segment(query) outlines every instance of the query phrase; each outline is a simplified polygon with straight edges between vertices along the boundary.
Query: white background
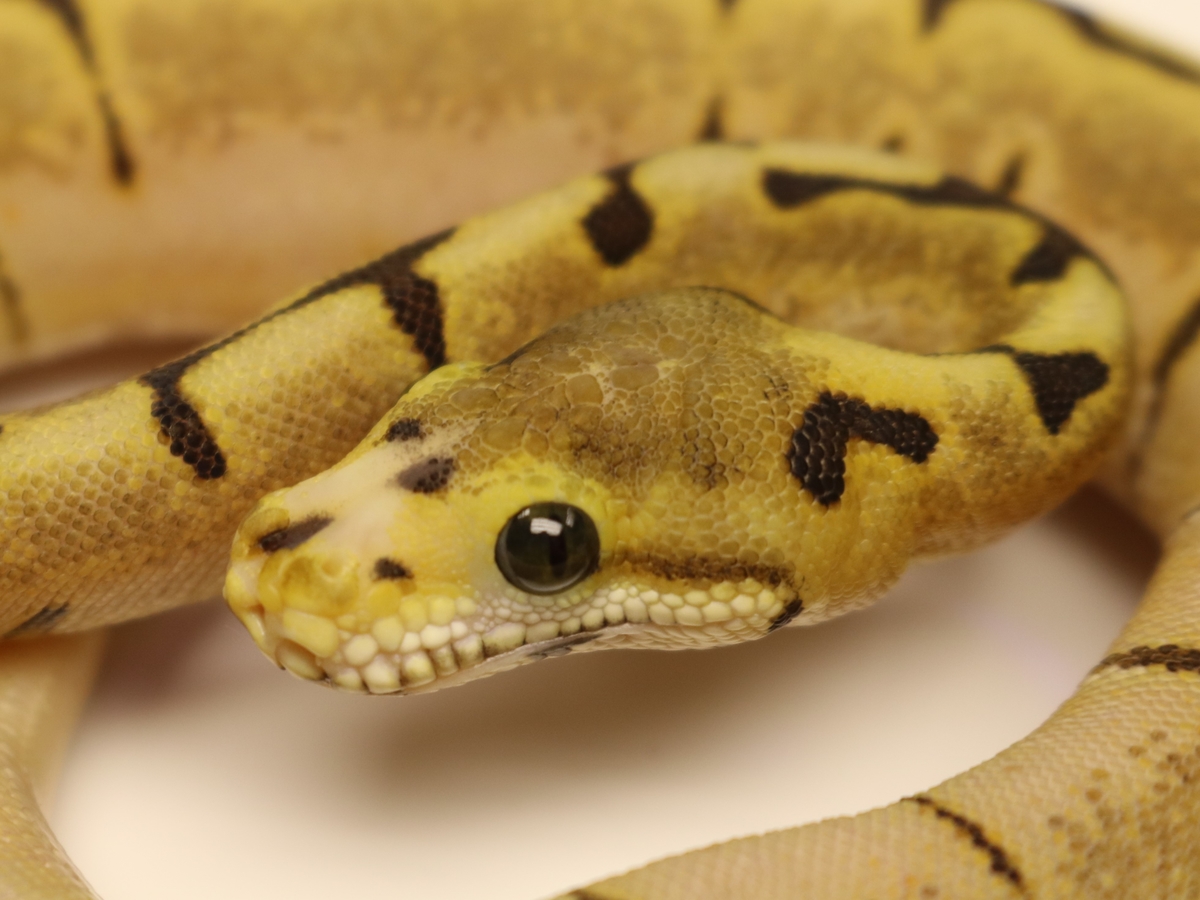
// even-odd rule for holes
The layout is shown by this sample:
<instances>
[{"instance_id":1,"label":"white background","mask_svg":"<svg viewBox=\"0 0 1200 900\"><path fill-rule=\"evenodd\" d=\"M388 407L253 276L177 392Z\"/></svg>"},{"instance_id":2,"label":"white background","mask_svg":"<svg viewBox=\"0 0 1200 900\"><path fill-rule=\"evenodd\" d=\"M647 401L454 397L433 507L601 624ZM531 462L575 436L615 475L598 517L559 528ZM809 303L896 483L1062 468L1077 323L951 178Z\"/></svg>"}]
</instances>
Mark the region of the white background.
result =
<instances>
[{"instance_id":1,"label":"white background","mask_svg":"<svg viewBox=\"0 0 1200 900\"><path fill-rule=\"evenodd\" d=\"M873 609L814 629L788 629L762 642L703 653L605 653L554 660L448 692L402 699L346 696L316 688L275 670L220 605L197 607L120 628L66 768L52 821L67 850L106 900L323 898L338 894L418 896L430 900L482 896L532 900L663 855L738 835L866 809L922 789L988 757L1036 727L1073 689L1130 614L1154 560L1155 546L1137 526L1095 493L1086 493L1062 511L971 557L919 567ZM1195 0L1093 0L1078 5L1125 20L1200 55L1200 9ZM32 396L33 379L0 386Z\"/></svg>"}]
</instances>

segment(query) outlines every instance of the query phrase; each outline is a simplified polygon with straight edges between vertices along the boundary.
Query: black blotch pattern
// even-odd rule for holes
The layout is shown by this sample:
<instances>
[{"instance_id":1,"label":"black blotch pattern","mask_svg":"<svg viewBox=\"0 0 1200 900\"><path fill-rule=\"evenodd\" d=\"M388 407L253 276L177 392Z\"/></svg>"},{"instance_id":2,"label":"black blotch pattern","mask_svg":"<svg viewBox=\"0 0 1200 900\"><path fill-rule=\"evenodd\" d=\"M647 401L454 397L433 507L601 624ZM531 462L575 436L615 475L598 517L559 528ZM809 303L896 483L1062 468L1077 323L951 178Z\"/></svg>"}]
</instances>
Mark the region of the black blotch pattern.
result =
<instances>
[{"instance_id":1,"label":"black blotch pattern","mask_svg":"<svg viewBox=\"0 0 1200 900\"><path fill-rule=\"evenodd\" d=\"M955 0L922 0L922 28L927 33L935 29L940 24L944 11Z\"/></svg>"},{"instance_id":2,"label":"black blotch pattern","mask_svg":"<svg viewBox=\"0 0 1200 900\"><path fill-rule=\"evenodd\" d=\"M849 439L854 437L885 445L916 463L924 463L937 445L938 436L923 416L901 410L871 407L863 401L838 393L823 392L817 401L805 411L801 425L794 430L786 455L792 473L820 504L828 506L839 501L845 489L845 456Z\"/></svg>"},{"instance_id":3,"label":"black blotch pattern","mask_svg":"<svg viewBox=\"0 0 1200 900\"><path fill-rule=\"evenodd\" d=\"M995 193L1007 199L1012 197L1022 184L1026 165L1024 154L1017 154L1010 158L1000 175L995 189Z\"/></svg>"},{"instance_id":4,"label":"black blotch pattern","mask_svg":"<svg viewBox=\"0 0 1200 900\"><path fill-rule=\"evenodd\" d=\"M836 192L851 190L866 190L893 195L919 205L949 205L988 208L1018 209L1004 198L957 177L947 176L931 186L898 184L848 176L799 173L783 169L767 168L763 176L763 189L773 204L782 209L792 209Z\"/></svg>"},{"instance_id":5,"label":"black blotch pattern","mask_svg":"<svg viewBox=\"0 0 1200 900\"><path fill-rule=\"evenodd\" d=\"M1111 667L1126 669L1138 667L1162 666L1171 672L1200 672L1200 650L1182 647L1175 644L1165 644L1157 646L1138 646L1128 650L1108 655L1097 665L1093 671Z\"/></svg>"},{"instance_id":6,"label":"black blotch pattern","mask_svg":"<svg viewBox=\"0 0 1200 900\"><path fill-rule=\"evenodd\" d=\"M35 613L23 622L11 629L3 635L3 639L22 637L26 637L44 634L52 630L56 624L69 610L69 604L64 604L60 606L47 606Z\"/></svg>"},{"instance_id":7,"label":"black blotch pattern","mask_svg":"<svg viewBox=\"0 0 1200 900\"><path fill-rule=\"evenodd\" d=\"M962 815L948 809L926 795L917 795L906 799L932 811L938 818L952 823L954 827L970 839L973 845L987 854L991 862L991 871L1007 880L1024 895L1025 889L1023 878L1020 872L1008 855L1001 847L989 839L981 826Z\"/></svg>"},{"instance_id":8,"label":"black blotch pattern","mask_svg":"<svg viewBox=\"0 0 1200 900\"><path fill-rule=\"evenodd\" d=\"M112 105L111 99L107 92L97 84L96 89L96 102L103 122L110 155L110 166L114 179L120 184L126 186L132 183L136 170L134 161L124 136L123 129ZM94 51L88 35L83 17L76 0L37 0L57 17L70 36L76 50L94 81L98 82L99 78Z\"/></svg>"},{"instance_id":9,"label":"black blotch pattern","mask_svg":"<svg viewBox=\"0 0 1200 900\"><path fill-rule=\"evenodd\" d=\"M336 292L359 284L374 284L380 288L397 324L403 332L413 337L416 348L425 357L430 371L439 367L447 361L442 314L437 285L432 281L414 273L411 268L423 255L450 237L452 230L447 230L396 250L371 263L332 279L314 292L317 296Z\"/></svg>"},{"instance_id":10,"label":"black blotch pattern","mask_svg":"<svg viewBox=\"0 0 1200 900\"><path fill-rule=\"evenodd\" d=\"M430 281L412 273L411 266L427 251L447 239L453 231L447 230L404 247L358 269L352 270L322 284L290 304L271 313L221 340L148 372L137 380L153 390L152 415L159 420L162 434L170 444L172 454L183 457L202 479L218 478L226 472L226 461L195 408L181 395L179 381L191 366L231 344L265 324L351 286L362 284L376 284L380 287L399 327L414 338L414 343L431 370L445 363L445 345L442 327L442 317L436 286Z\"/></svg>"},{"instance_id":11,"label":"black blotch pattern","mask_svg":"<svg viewBox=\"0 0 1200 900\"><path fill-rule=\"evenodd\" d=\"M1008 345L998 345L978 351L1009 354L1023 372L1033 394L1038 413L1049 434L1056 435L1072 415L1075 405L1081 400L1104 387L1108 382L1109 367L1096 354L1089 352L1046 354L1018 351Z\"/></svg>"},{"instance_id":12,"label":"black blotch pattern","mask_svg":"<svg viewBox=\"0 0 1200 900\"><path fill-rule=\"evenodd\" d=\"M390 558L383 557L376 560L374 568L374 577L378 580L399 580L413 578L412 573L400 562Z\"/></svg>"},{"instance_id":13,"label":"black blotch pattern","mask_svg":"<svg viewBox=\"0 0 1200 900\"><path fill-rule=\"evenodd\" d=\"M221 450L207 429L198 412L180 393L179 381L185 371L195 361L196 353L155 369L138 379L153 390L154 396L151 407L151 415L159 421L162 439L168 443L171 454L180 458L195 471L196 477L205 480L220 478L227 472L227 463Z\"/></svg>"},{"instance_id":14,"label":"black blotch pattern","mask_svg":"<svg viewBox=\"0 0 1200 900\"><path fill-rule=\"evenodd\" d=\"M264 552L272 553L285 549L293 549L299 546L332 523L333 519L328 516L315 515L304 519L285 528L274 531L262 536L258 541L259 546Z\"/></svg>"},{"instance_id":15,"label":"black blotch pattern","mask_svg":"<svg viewBox=\"0 0 1200 900\"><path fill-rule=\"evenodd\" d=\"M588 212L582 221L592 245L607 265L614 267L624 264L645 246L649 240L653 229L653 213L631 185L632 165L622 165L604 173L613 186L608 195Z\"/></svg>"},{"instance_id":16,"label":"black blotch pattern","mask_svg":"<svg viewBox=\"0 0 1200 900\"><path fill-rule=\"evenodd\" d=\"M393 422L386 431L385 438L387 442L418 440L424 437L420 421L412 418L402 418Z\"/></svg>"},{"instance_id":17,"label":"black blotch pattern","mask_svg":"<svg viewBox=\"0 0 1200 900\"><path fill-rule=\"evenodd\" d=\"M708 105L703 123L697 139L702 142L714 142L723 140L725 136L725 131L723 123L723 100L719 96L713 98Z\"/></svg>"},{"instance_id":18,"label":"black blotch pattern","mask_svg":"<svg viewBox=\"0 0 1200 900\"><path fill-rule=\"evenodd\" d=\"M880 149L885 152L895 154L899 154L903 152L906 146L906 140L903 134L897 133L888 136L881 142Z\"/></svg>"},{"instance_id":19,"label":"black blotch pattern","mask_svg":"<svg viewBox=\"0 0 1200 900\"><path fill-rule=\"evenodd\" d=\"M396 483L402 488L417 493L427 494L436 492L448 484L455 470L454 460L449 458L430 457L407 468L396 476Z\"/></svg>"},{"instance_id":20,"label":"black blotch pattern","mask_svg":"<svg viewBox=\"0 0 1200 900\"><path fill-rule=\"evenodd\" d=\"M783 611L770 625L767 633L771 633L785 626L798 616L802 610L802 601L797 597L788 603Z\"/></svg>"},{"instance_id":21,"label":"black blotch pattern","mask_svg":"<svg viewBox=\"0 0 1200 900\"><path fill-rule=\"evenodd\" d=\"M1041 241L1028 252L1011 274L1010 283L1015 287L1027 283L1053 281L1061 278L1074 258L1088 256L1087 251L1072 235L1060 228L1047 225Z\"/></svg>"},{"instance_id":22,"label":"black blotch pattern","mask_svg":"<svg viewBox=\"0 0 1200 900\"><path fill-rule=\"evenodd\" d=\"M1153 374L1154 380L1160 388L1165 384L1173 367L1188 351L1194 344L1200 332L1200 298L1198 298L1188 312L1177 324L1165 346L1155 366Z\"/></svg>"}]
</instances>

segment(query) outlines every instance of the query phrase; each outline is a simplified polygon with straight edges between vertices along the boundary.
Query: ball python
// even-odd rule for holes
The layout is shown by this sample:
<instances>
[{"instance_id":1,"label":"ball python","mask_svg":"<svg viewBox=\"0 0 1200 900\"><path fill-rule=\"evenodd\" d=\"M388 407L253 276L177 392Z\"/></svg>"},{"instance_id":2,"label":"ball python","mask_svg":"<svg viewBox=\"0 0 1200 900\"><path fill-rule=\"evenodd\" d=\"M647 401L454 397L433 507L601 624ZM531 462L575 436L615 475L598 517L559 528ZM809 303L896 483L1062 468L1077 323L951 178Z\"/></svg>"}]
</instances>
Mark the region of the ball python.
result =
<instances>
[{"instance_id":1,"label":"ball python","mask_svg":"<svg viewBox=\"0 0 1200 900\"><path fill-rule=\"evenodd\" d=\"M1026 1L631 3L601 13L585 4L161 4L9 0L3 7L4 287L11 362L81 344L115 328L214 330L304 277L318 284L232 336L96 396L4 420L6 628L13 638L85 630L205 596L220 582L228 539L260 496L352 456L325 475L262 501L237 533L225 593L258 642L291 671L354 690L417 691L567 650L739 640L855 608L892 581L908 556L964 549L1051 505L1105 461L1104 481L1166 540L1167 555L1140 611L1073 700L1042 729L990 763L878 812L700 850L576 892L574 897L763 896L1191 896L1196 653L1190 613L1195 497L1190 402L1195 331L1195 68L1183 59L1075 11ZM43 830L28 785L45 770L95 646L82 637L11 642L5 656L5 887L16 896L89 896ZM605 171L449 230L440 227L573 174ZM795 136L876 146L887 155L774 142ZM558 547L554 565L521 563L536 545ZM1128 332L1113 284L1132 299ZM776 321L848 334L801 333Z\"/></svg>"}]
</instances>

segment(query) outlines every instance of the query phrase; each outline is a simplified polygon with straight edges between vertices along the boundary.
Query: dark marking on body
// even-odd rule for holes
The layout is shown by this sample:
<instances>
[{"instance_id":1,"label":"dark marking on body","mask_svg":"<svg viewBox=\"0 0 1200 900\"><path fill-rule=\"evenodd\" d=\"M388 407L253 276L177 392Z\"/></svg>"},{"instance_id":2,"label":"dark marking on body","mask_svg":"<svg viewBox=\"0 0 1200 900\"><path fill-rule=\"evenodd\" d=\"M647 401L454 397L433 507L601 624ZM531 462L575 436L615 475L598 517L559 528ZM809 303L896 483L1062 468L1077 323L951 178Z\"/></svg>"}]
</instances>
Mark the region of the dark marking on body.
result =
<instances>
[{"instance_id":1,"label":"dark marking on body","mask_svg":"<svg viewBox=\"0 0 1200 900\"><path fill-rule=\"evenodd\" d=\"M609 170L604 174L612 185L608 195L588 212L582 223L593 247L608 266L620 267L648 244L654 225L653 213L631 184L632 165L623 165Z\"/></svg>"},{"instance_id":2,"label":"dark marking on body","mask_svg":"<svg viewBox=\"0 0 1200 900\"><path fill-rule=\"evenodd\" d=\"M905 136L900 133L894 133L884 138L880 145L880 149L884 152L894 154L899 154L903 153L907 142Z\"/></svg>"},{"instance_id":3,"label":"dark marking on body","mask_svg":"<svg viewBox=\"0 0 1200 900\"><path fill-rule=\"evenodd\" d=\"M409 467L397 475L395 480L397 485L404 489L415 493L430 494L439 491L448 484L455 470L454 460L449 458L430 457Z\"/></svg>"},{"instance_id":4,"label":"dark marking on body","mask_svg":"<svg viewBox=\"0 0 1200 900\"><path fill-rule=\"evenodd\" d=\"M1128 669L1141 667L1162 666L1171 672L1200 672L1200 649L1185 648L1175 644L1166 644L1157 646L1139 646L1106 656L1092 671L1096 672L1108 668Z\"/></svg>"},{"instance_id":5,"label":"dark marking on body","mask_svg":"<svg viewBox=\"0 0 1200 900\"><path fill-rule=\"evenodd\" d=\"M1156 386L1161 389L1165 384L1173 368L1193 346L1200 332L1200 298L1198 298L1174 328L1161 353L1153 371L1153 376Z\"/></svg>"},{"instance_id":6,"label":"dark marking on body","mask_svg":"<svg viewBox=\"0 0 1200 900\"><path fill-rule=\"evenodd\" d=\"M4 634L3 639L37 636L43 635L51 631L69 610L69 604L65 603L59 606L46 606Z\"/></svg>"},{"instance_id":7,"label":"dark marking on body","mask_svg":"<svg viewBox=\"0 0 1200 900\"><path fill-rule=\"evenodd\" d=\"M940 23L945 9L955 0L922 0L922 30L927 33L936 29Z\"/></svg>"},{"instance_id":8,"label":"dark marking on body","mask_svg":"<svg viewBox=\"0 0 1200 900\"><path fill-rule=\"evenodd\" d=\"M1040 242L1027 253L1010 276L1010 283L1014 287L1029 283L1055 281L1064 276L1072 260L1078 257L1087 258L1089 254L1082 244L1066 231L1056 226L1047 224Z\"/></svg>"},{"instance_id":9,"label":"dark marking on body","mask_svg":"<svg viewBox=\"0 0 1200 900\"><path fill-rule=\"evenodd\" d=\"M799 615L802 610L802 603L800 599L796 598L789 602L785 607L783 611L771 624L768 629L767 633L771 633L787 625Z\"/></svg>"},{"instance_id":10,"label":"dark marking on body","mask_svg":"<svg viewBox=\"0 0 1200 900\"><path fill-rule=\"evenodd\" d=\"M390 442L416 440L423 439L424 435L420 421L412 418L402 418L393 422L386 431L385 441Z\"/></svg>"},{"instance_id":11,"label":"dark marking on body","mask_svg":"<svg viewBox=\"0 0 1200 900\"><path fill-rule=\"evenodd\" d=\"M716 96L709 102L701 128L698 135L698 140L702 142L715 142L725 140L725 130L723 122L723 100L720 96Z\"/></svg>"},{"instance_id":12,"label":"dark marking on body","mask_svg":"<svg viewBox=\"0 0 1200 900\"><path fill-rule=\"evenodd\" d=\"M7 322L9 336L13 344L17 346L23 346L29 341L29 324L22 307L21 294L15 282L7 272L4 263L4 257L0 253L0 307L3 317Z\"/></svg>"},{"instance_id":13,"label":"dark marking on body","mask_svg":"<svg viewBox=\"0 0 1200 900\"><path fill-rule=\"evenodd\" d=\"M916 795L905 799L933 812L937 818L951 823L960 833L969 838L974 846L988 855L991 862L991 871L1011 883L1023 896L1027 896L1024 880L1019 870L1004 849L987 837L981 825L947 808L926 795Z\"/></svg>"},{"instance_id":14,"label":"dark marking on body","mask_svg":"<svg viewBox=\"0 0 1200 900\"><path fill-rule=\"evenodd\" d=\"M1083 38L1095 46L1143 63L1167 75L1194 83L1200 83L1200 69L1162 49L1149 44L1144 44L1112 30L1087 13L1069 6L1055 3L1046 3L1068 21Z\"/></svg>"},{"instance_id":15,"label":"dark marking on body","mask_svg":"<svg viewBox=\"0 0 1200 900\"><path fill-rule=\"evenodd\" d=\"M996 194L1010 200L1020 188L1023 182L1026 164L1026 160L1023 154L1017 153L1009 159L1001 173L994 190Z\"/></svg>"},{"instance_id":16,"label":"dark marking on body","mask_svg":"<svg viewBox=\"0 0 1200 900\"><path fill-rule=\"evenodd\" d=\"M423 254L448 238L452 232L448 230L405 246L373 262L329 280L288 305L269 314L223 339L150 371L137 380L153 390L152 415L159 421L161 433L170 446L172 454L183 458L202 480L222 477L227 467L223 454L197 411L181 392L180 380L191 367L270 322L347 288L362 284L374 284L380 288L397 324L403 332L413 337L416 348L425 358L430 370L446 362L441 310L435 284L411 272L411 267Z\"/></svg>"},{"instance_id":17,"label":"dark marking on body","mask_svg":"<svg viewBox=\"0 0 1200 900\"><path fill-rule=\"evenodd\" d=\"M379 287L398 327L405 333L413 337L416 348L425 358L430 372L447 362L443 317L437 284L413 272L413 267L420 258L450 237L453 231L447 230L403 247L371 263L332 279L314 291L317 296L334 293L353 286L371 284Z\"/></svg>"},{"instance_id":18,"label":"dark marking on body","mask_svg":"<svg viewBox=\"0 0 1200 900\"><path fill-rule=\"evenodd\" d=\"M328 516L314 515L281 529L266 534L258 539L258 545L265 553L272 553L286 549L294 549L307 541L333 522L333 518Z\"/></svg>"},{"instance_id":19,"label":"dark marking on body","mask_svg":"<svg viewBox=\"0 0 1200 900\"><path fill-rule=\"evenodd\" d=\"M376 580L401 580L413 578L412 573L400 562L392 558L382 557L377 559L373 571Z\"/></svg>"},{"instance_id":20,"label":"dark marking on body","mask_svg":"<svg viewBox=\"0 0 1200 900\"><path fill-rule=\"evenodd\" d=\"M721 8L722 12L727 13L731 11L738 1L739 0L717 0Z\"/></svg>"},{"instance_id":21,"label":"dark marking on body","mask_svg":"<svg viewBox=\"0 0 1200 900\"><path fill-rule=\"evenodd\" d=\"M1113 30L1089 14L1070 5L1043 0L1040 5L1059 15L1086 41L1096 47L1145 64L1169 76L1195 83L1200 81L1200 69L1166 50L1131 38ZM922 0L922 28L925 33L933 31L941 24L945 10L958 0Z\"/></svg>"},{"instance_id":22,"label":"dark marking on body","mask_svg":"<svg viewBox=\"0 0 1200 900\"><path fill-rule=\"evenodd\" d=\"M1108 383L1109 367L1096 354L1089 352L1043 354L1019 351L1005 344L984 348L978 352L1003 353L1009 355L1022 371L1033 395L1039 416L1050 435L1056 435L1070 418L1078 402L1103 388Z\"/></svg>"},{"instance_id":23,"label":"dark marking on body","mask_svg":"<svg viewBox=\"0 0 1200 900\"><path fill-rule=\"evenodd\" d=\"M924 463L938 444L938 436L924 416L896 409L875 408L861 400L838 393L823 392L815 402L805 410L801 424L794 430L786 455L791 472L820 504L829 506L839 501L845 490L845 457L849 440L855 438L885 445L917 464Z\"/></svg>"},{"instance_id":24,"label":"dark marking on body","mask_svg":"<svg viewBox=\"0 0 1200 900\"><path fill-rule=\"evenodd\" d=\"M122 186L132 185L136 172L136 166L110 96L101 83L93 46L87 31L85 22L76 0L36 0L56 16L67 32L94 84L96 104L103 124L110 157L110 168L115 181Z\"/></svg>"},{"instance_id":25,"label":"dark marking on body","mask_svg":"<svg viewBox=\"0 0 1200 900\"><path fill-rule=\"evenodd\" d=\"M1051 280L1063 276L1072 258L1083 257L1095 263L1111 278L1111 271L1089 249L1070 234L1038 214L1014 203L1005 197L953 176L946 176L933 185L900 184L840 175L809 174L770 168L763 172L763 190L774 205L781 209L793 209L842 191L863 190L890 195L917 205L938 206L942 205L1007 211L1039 222L1044 229L1042 240L1019 262L1010 279L1014 286L1027 282Z\"/></svg>"},{"instance_id":26,"label":"dark marking on body","mask_svg":"<svg viewBox=\"0 0 1200 900\"><path fill-rule=\"evenodd\" d=\"M179 382L183 374L191 364L190 356L157 368L139 378L139 382L150 388L154 394L151 406L151 415L158 420L160 427L160 440L168 444L170 452L192 468L199 479L210 480L222 477L227 472L227 462L218 444L209 432L198 411L181 395Z\"/></svg>"}]
</instances>

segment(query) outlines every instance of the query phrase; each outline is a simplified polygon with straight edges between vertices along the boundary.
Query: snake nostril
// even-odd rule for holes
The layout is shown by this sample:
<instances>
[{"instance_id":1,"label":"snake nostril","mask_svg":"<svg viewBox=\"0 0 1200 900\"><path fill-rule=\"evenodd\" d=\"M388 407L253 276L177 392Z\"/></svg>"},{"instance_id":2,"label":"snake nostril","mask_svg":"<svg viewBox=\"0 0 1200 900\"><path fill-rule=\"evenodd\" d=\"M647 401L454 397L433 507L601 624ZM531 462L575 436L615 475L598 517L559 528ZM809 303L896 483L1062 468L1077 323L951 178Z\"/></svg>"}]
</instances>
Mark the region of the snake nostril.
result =
<instances>
[{"instance_id":1,"label":"snake nostril","mask_svg":"<svg viewBox=\"0 0 1200 900\"><path fill-rule=\"evenodd\" d=\"M378 580L396 580L409 579L413 577L412 572L400 562L386 557L377 558L374 568L374 577Z\"/></svg>"}]
</instances>

